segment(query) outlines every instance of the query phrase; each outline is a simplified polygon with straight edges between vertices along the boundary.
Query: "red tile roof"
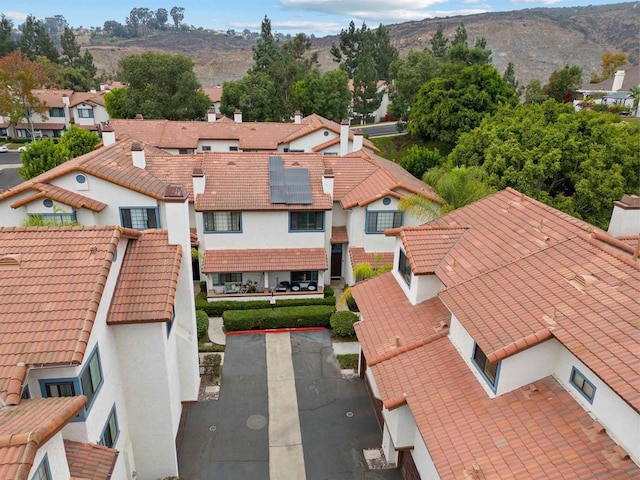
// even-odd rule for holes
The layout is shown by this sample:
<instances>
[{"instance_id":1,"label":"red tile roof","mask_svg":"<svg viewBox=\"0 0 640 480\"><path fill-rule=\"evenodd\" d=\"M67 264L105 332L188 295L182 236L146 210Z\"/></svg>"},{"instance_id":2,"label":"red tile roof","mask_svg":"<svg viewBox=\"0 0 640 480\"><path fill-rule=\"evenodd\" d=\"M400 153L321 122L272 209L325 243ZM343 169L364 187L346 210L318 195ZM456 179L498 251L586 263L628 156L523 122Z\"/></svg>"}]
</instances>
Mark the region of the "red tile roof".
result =
<instances>
[{"instance_id":1,"label":"red tile roof","mask_svg":"<svg viewBox=\"0 0 640 480\"><path fill-rule=\"evenodd\" d=\"M27 480L38 449L43 445L75 417L83 409L86 402L85 396L23 400L19 405L0 408L0 478L8 480Z\"/></svg>"},{"instance_id":2,"label":"red tile roof","mask_svg":"<svg viewBox=\"0 0 640 480\"><path fill-rule=\"evenodd\" d=\"M54 185L45 183L29 183L29 189L37 192L32 195L23 198L11 204L11 208L18 208L40 198L47 198L75 208L86 208L93 211L98 212L102 211L107 205L102 202Z\"/></svg>"},{"instance_id":3,"label":"red tile roof","mask_svg":"<svg viewBox=\"0 0 640 480\"><path fill-rule=\"evenodd\" d=\"M15 228L0 228L0 317L4 319L0 324L0 343L2 350L0 357L0 399L5 397L14 367L21 361L28 365L80 364L83 358L96 313L118 243L123 233L122 229L111 227L19 227ZM127 231L126 235L138 235Z\"/></svg>"},{"instance_id":4,"label":"red tile roof","mask_svg":"<svg viewBox=\"0 0 640 480\"><path fill-rule=\"evenodd\" d=\"M480 468L479 478L501 480L531 478L603 478L611 479L636 478L640 472L637 466L630 460L618 460L612 452L616 445L607 434L595 432L592 426L593 420L551 376L535 382L535 388L525 387L490 400L452 343L445 337L420 348L415 349L372 367L383 401L396 399L401 396L405 398L442 480L464 478L463 472L476 463Z\"/></svg>"},{"instance_id":5,"label":"red tile roof","mask_svg":"<svg viewBox=\"0 0 640 480\"><path fill-rule=\"evenodd\" d=\"M219 86L207 87L203 87L202 90L206 95L210 98L211 102L220 102L223 91L223 90L222 86L217 85Z\"/></svg>"},{"instance_id":6,"label":"red tile roof","mask_svg":"<svg viewBox=\"0 0 640 480\"><path fill-rule=\"evenodd\" d=\"M332 227L331 240L331 244L344 244L348 243L348 235L347 230L345 226L341 226L339 227Z\"/></svg>"},{"instance_id":7,"label":"red tile roof","mask_svg":"<svg viewBox=\"0 0 640 480\"><path fill-rule=\"evenodd\" d=\"M75 107L83 103L93 106L99 105L104 107L104 94L107 92L74 92L70 99L70 107Z\"/></svg>"},{"instance_id":8,"label":"red tile roof","mask_svg":"<svg viewBox=\"0 0 640 480\"><path fill-rule=\"evenodd\" d=\"M412 273L417 275L434 273L437 266L443 261L446 256L456 245L468 229L463 227L435 227L406 227L399 229L403 247L408 257Z\"/></svg>"},{"instance_id":9,"label":"red tile roof","mask_svg":"<svg viewBox=\"0 0 640 480\"><path fill-rule=\"evenodd\" d=\"M640 412L640 372L637 368L640 350L640 332L638 326L638 313L640 309L640 263L621 260L616 252L590 237L576 236L441 292L440 297L491 360L496 361L553 336L575 355L636 410Z\"/></svg>"},{"instance_id":10,"label":"red tile roof","mask_svg":"<svg viewBox=\"0 0 640 480\"><path fill-rule=\"evenodd\" d=\"M333 205L330 195L323 193L322 178L324 171L323 156L316 154L283 154L284 168L308 168L313 204L300 205L272 204L270 200L269 167L269 153L238 153L218 154L198 154L202 159L202 167L205 172L206 184L205 193L197 196L194 207L198 211L245 211L278 210L284 211L299 210L331 210Z\"/></svg>"},{"instance_id":11,"label":"red tile roof","mask_svg":"<svg viewBox=\"0 0 640 480\"><path fill-rule=\"evenodd\" d=\"M358 247L350 247L349 250L351 264L352 268L361 263L368 263L372 266L380 266L389 264L393 264L393 260L394 256L393 252L365 252L364 248Z\"/></svg>"},{"instance_id":12,"label":"red tile roof","mask_svg":"<svg viewBox=\"0 0 640 480\"><path fill-rule=\"evenodd\" d=\"M167 183L156 177L149 171L134 167L131 158L131 146L134 141L129 138L123 138L114 144L107 147L100 148L89 153L70 160L32 179L0 193L0 200L11 197L26 190L32 189L34 185L48 183L56 178L75 172L88 174L158 199L163 199L167 188ZM150 156L158 153L167 154L146 144L144 150L148 161Z\"/></svg>"},{"instance_id":13,"label":"red tile roof","mask_svg":"<svg viewBox=\"0 0 640 480\"><path fill-rule=\"evenodd\" d=\"M17 129L25 130L33 128L37 130L64 130L65 126L65 123L43 122L32 122L31 125L24 123L20 123L16 125Z\"/></svg>"},{"instance_id":14,"label":"red tile roof","mask_svg":"<svg viewBox=\"0 0 640 480\"><path fill-rule=\"evenodd\" d=\"M142 233L140 238L130 243L127 247L107 318L107 324L121 324L155 322L169 322L172 317L174 301L176 293L182 253L180 245L169 245L167 231L150 230Z\"/></svg>"},{"instance_id":15,"label":"red tile roof","mask_svg":"<svg viewBox=\"0 0 640 480\"><path fill-rule=\"evenodd\" d=\"M258 272L288 270L293 271L318 270L327 270L328 266L325 249L319 248L307 248L293 249L288 248L284 249L257 249L235 250L206 250L204 264L202 268L204 273Z\"/></svg>"},{"instance_id":16,"label":"red tile roof","mask_svg":"<svg viewBox=\"0 0 640 480\"><path fill-rule=\"evenodd\" d=\"M43 106L50 108L63 108L65 105L63 100L63 96L70 97L74 94L73 90L49 89L32 89L32 94L39 99Z\"/></svg>"},{"instance_id":17,"label":"red tile roof","mask_svg":"<svg viewBox=\"0 0 640 480\"><path fill-rule=\"evenodd\" d=\"M381 275L356 284L351 287L352 292L358 304L363 320L355 324L356 333L368 362L398 351L403 347L428 339L439 336L442 331L446 333L451 315L449 311L437 297L415 306L411 305L407 297L395 279L391 271Z\"/></svg>"},{"instance_id":18,"label":"red tile roof","mask_svg":"<svg viewBox=\"0 0 640 480\"><path fill-rule=\"evenodd\" d=\"M110 480L118 455L118 451L114 449L99 445L77 442L64 439L64 446L71 476L78 479L95 480Z\"/></svg>"}]
</instances>

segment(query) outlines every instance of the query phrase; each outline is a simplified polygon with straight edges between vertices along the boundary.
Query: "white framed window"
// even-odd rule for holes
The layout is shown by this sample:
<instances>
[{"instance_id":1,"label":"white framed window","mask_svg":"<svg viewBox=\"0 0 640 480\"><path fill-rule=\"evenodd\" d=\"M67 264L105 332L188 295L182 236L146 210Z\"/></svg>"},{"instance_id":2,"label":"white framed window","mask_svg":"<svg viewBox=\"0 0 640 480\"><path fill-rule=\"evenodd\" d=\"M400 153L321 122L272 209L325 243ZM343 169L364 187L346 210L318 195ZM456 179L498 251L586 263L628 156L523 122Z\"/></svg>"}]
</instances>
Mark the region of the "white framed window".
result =
<instances>
[{"instance_id":1,"label":"white framed window","mask_svg":"<svg viewBox=\"0 0 640 480\"><path fill-rule=\"evenodd\" d=\"M157 207L120 207L121 223L123 227L137 229L137 230L154 229L160 228L159 215Z\"/></svg>"}]
</instances>

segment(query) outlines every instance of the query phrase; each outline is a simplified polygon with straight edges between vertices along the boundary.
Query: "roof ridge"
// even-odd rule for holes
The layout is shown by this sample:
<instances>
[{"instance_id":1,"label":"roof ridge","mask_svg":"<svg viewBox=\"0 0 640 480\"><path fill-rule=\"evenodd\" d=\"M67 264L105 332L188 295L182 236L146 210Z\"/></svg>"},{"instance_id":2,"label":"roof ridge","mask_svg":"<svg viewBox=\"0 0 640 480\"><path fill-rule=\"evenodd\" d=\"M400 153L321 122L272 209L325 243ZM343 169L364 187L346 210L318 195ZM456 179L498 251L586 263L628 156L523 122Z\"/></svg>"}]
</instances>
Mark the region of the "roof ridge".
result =
<instances>
[{"instance_id":1,"label":"roof ridge","mask_svg":"<svg viewBox=\"0 0 640 480\"><path fill-rule=\"evenodd\" d=\"M448 326L436 332L436 333L422 339L414 341L406 345L395 348L394 349L371 360L367 361L367 365L371 367L407 352L411 351L431 343L448 335L449 331L449 327Z\"/></svg>"}]
</instances>

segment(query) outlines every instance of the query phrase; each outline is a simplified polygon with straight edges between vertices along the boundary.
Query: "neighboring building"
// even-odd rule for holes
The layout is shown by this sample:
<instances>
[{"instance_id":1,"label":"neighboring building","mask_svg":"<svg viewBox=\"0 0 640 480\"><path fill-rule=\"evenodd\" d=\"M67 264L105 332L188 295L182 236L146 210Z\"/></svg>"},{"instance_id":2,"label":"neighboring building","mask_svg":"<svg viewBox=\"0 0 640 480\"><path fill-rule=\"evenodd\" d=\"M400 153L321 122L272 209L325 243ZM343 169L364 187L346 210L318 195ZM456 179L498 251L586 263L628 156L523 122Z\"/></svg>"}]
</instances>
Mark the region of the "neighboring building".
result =
<instances>
[{"instance_id":1,"label":"neighboring building","mask_svg":"<svg viewBox=\"0 0 640 480\"><path fill-rule=\"evenodd\" d=\"M640 68L636 66L629 66L615 72L614 76L599 83L588 83L583 85L577 92L583 95L583 99L574 101L575 109L580 109L586 98L592 98L595 104L605 104L610 106L619 105L633 109L634 99L632 89L640 88ZM636 116L640 115L638 111L632 112Z\"/></svg>"},{"instance_id":2,"label":"neighboring building","mask_svg":"<svg viewBox=\"0 0 640 480\"><path fill-rule=\"evenodd\" d=\"M354 285L351 289L363 319L355 325L362 352L360 364L383 430L382 447L388 461L397 464L406 479L634 478L640 475L640 372L637 367L640 359L640 264L638 260L639 230L633 235L617 238L509 188L418 227L405 227L386 231L396 239L393 271ZM638 219L634 201L624 201L625 208L614 223Z\"/></svg>"},{"instance_id":3,"label":"neighboring building","mask_svg":"<svg viewBox=\"0 0 640 480\"><path fill-rule=\"evenodd\" d=\"M221 104L221 99L223 91L223 87L219 85L218 86L208 87L203 87L202 90L209 98L211 102L211 109L214 114L220 114L221 112L220 108Z\"/></svg>"},{"instance_id":4,"label":"neighboring building","mask_svg":"<svg viewBox=\"0 0 640 480\"><path fill-rule=\"evenodd\" d=\"M59 137L73 124L91 130L99 130L100 126L105 124L110 120L104 104L104 92L75 92L71 90L48 89L33 90L33 94L40 100L42 106L47 108L45 115L36 112L32 114L31 119L34 129L35 138L48 137ZM19 124L11 124L7 116L0 117L0 136L5 136L21 138L27 138L31 136L27 119L23 118Z\"/></svg>"},{"instance_id":5,"label":"neighboring building","mask_svg":"<svg viewBox=\"0 0 640 480\"><path fill-rule=\"evenodd\" d=\"M204 256L204 264L194 263L194 273L205 273L210 296L227 294L228 298L249 299L288 284L279 294L321 295L323 286L333 277L352 281L352 266L363 261L390 261L394 243L382 233L386 228L418 224L421 220L397 211L398 202L404 195L417 193L437 203L443 202L430 188L394 163L361 150L342 157L317 154L213 153L174 156L150 146L144 146L127 138L116 141L114 132L103 131L103 140L106 146L88 154L71 160L31 180L0 194L0 222L4 225L19 225L27 215L40 214L51 218L75 220L82 224L119 224L125 227L180 229L183 248L197 247ZM171 198L166 198L168 185L184 185L190 202L179 215L170 212ZM272 190L277 186L284 197L272 196Z\"/></svg>"},{"instance_id":6,"label":"neighboring building","mask_svg":"<svg viewBox=\"0 0 640 480\"><path fill-rule=\"evenodd\" d=\"M188 259L174 232L162 230L139 231L115 226L83 226L79 227L26 227L0 228L0 365L0 478L8 480L129 479L150 480L178 474L176 442L183 401L196 401L198 385L197 349L193 347L196 334L192 299L193 289ZM102 207L94 200L93 207Z\"/></svg>"},{"instance_id":7,"label":"neighboring building","mask_svg":"<svg viewBox=\"0 0 640 480\"><path fill-rule=\"evenodd\" d=\"M382 94L382 98L380 106L372 113L369 119L375 123L387 120L387 115L389 104L391 103L389 97L389 84L384 80L379 80L377 83L377 92ZM361 120L353 111L353 104L351 104L349 109L350 123L355 119ZM354 84L353 79L349 79L348 84L348 88L352 95L354 91Z\"/></svg>"},{"instance_id":8,"label":"neighboring building","mask_svg":"<svg viewBox=\"0 0 640 480\"><path fill-rule=\"evenodd\" d=\"M174 154L187 154L209 152L285 152L306 153L312 152L328 155L342 155L362 149L373 154L379 150L368 139L364 139L362 133L350 132L347 123L340 125L315 114L304 118L297 112L293 123L261 122L243 122L241 112L236 112L233 121L225 117L219 120L213 112L208 115L209 122L201 122L135 119L131 120L119 119L112 120L110 125L118 135L126 135Z\"/></svg>"}]
</instances>

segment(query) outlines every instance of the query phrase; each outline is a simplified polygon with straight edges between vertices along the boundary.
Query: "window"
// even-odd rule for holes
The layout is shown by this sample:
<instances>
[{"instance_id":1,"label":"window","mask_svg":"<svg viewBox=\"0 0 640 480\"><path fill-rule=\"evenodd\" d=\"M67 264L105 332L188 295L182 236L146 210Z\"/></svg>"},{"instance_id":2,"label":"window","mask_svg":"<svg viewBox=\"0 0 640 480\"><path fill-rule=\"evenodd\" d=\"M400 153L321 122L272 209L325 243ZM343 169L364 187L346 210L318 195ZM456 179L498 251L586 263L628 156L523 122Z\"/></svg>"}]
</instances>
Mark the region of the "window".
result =
<instances>
[{"instance_id":1,"label":"window","mask_svg":"<svg viewBox=\"0 0 640 480\"><path fill-rule=\"evenodd\" d=\"M480 372L492 387L495 392L496 383L499 367L500 362L489 362L484 352L480 348L476 343L474 348L473 361L480 371Z\"/></svg>"},{"instance_id":2,"label":"window","mask_svg":"<svg viewBox=\"0 0 640 480\"><path fill-rule=\"evenodd\" d=\"M121 222L123 227L141 230L148 229L155 229L160 227L157 207L152 207L150 208L120 208Z\"/></svg>"},{"instance_id":3,"label":"window","mask_svg":"<svg viewBox=\"0 0 640 480\"><path fill-rule=\"evenodd\" d=\"M93 109L89 108L78 108L77 110L79 119L80 118L94 118Z\"/></svg>"},{"instance_id":4,"label":"window","mask_svg":"<svg viewBox=\"0 0 640 480\"><path fill-rule=\"evenodd\" d=\"M241 232L241 212L204 212L204 232Z\"/></svg>"},{"instance_id":5,"label":"window","mask_svg":"<svg viewBox=\"0 0 640 480\"><path fill-rule=\"evenodd\" d=\"M43 459L34 474L31 478L31 480L52 480L48 459L48 455L47 457L46 453Z\"/></svg>"},{"instance_id":6,"label":"window","mask_svg":"<svg viewBox=\"0 0 640 480\"><path fill-rule=\"evenodd\" d=\"M102 385L102 374L98 350L96 349L91 356L88 363L85 367L80 376L80 381L82 389L82 393L87 397L87 403L85 408L88 412L91 406L96 393Z\"/></svg>"},{"instance_id":7,"label":"window","mask_svg":"<svg viewBox=\"0 0 640 480\"><path fill-rule=\"evenodd\" d=\"M44 207L49 208L53 207L53 202L52 200L47 198L43 202Z\"/></svg>"},{"instance_id":8,"label":"window","mask_svg":"<svg viewBox=\"0 0 640 480\"><path fill-rule=\"evenodd\" d=\"M573 366L571 373L570 379L570 383L592 404L596 389L596 388L585 376L574 367Z\"/></svg>"},{"instance_id":9,"label":"window","mask_svg":"<svg viewBox=\"0 0 640 480\"><path fill-rule=\"evenodd\" d=\"M318 271L296 271L291 273L291 282L318 282Z\"/></svg>"},{"instance_id":10,"label":"window","mask_svg":"<svg viewBox=\"0 0 640 480\"><path fill-rule=\"evenodd\" d=\"M400 250L399 260L398 267L398 271L409 287L411 284L412 273L410 265L407 257L404 251Z\"/></svg>"},{"instance_id":11,"label":"window","mask_svg":"<svg viewBox=\"0 0 640 480\"><path fill-rule=\"evenodd\" d=\"M64 117L64 108L51 108L49 111L49 117Z\"/></svg>"},{"instance_id":12,"label":"window","mask_svg":"<svg viewBox=\"0 0 640 480\"><path fill-rule=\"evenodd\" d=\"M203 152L206 151L208 152L212 150L212 147L207 145L206 146L202 146L202 150Z\"/></svg>"},{"instance_id":13,"label":"window","mask_svg":"<svg viewBox=\"0 0 640 480\"><path fill-rule=\"evenodd\" d=\"M308 212L290 212L289 216L290 222L290 231L324 231L324 212L315 212L312 211Z\"/></svg>"},{"instance_id":14,"label":"window","mask_svg":"<svg viewBox=\"0 0 640 480\"><path fill-rule=\"evenodd\" d=\"M237 152L238 150L238 146L230 146L229 149L229 151Z\"/></svg>"},{"instance_id":15,"label":"window","mask_svg":"<svg viewBox=\"0 0 640 480\"><path fill-rule=\"evenodd\" d=\"M190 149L179 149L178 152L180 155L189 154L193 153L194 152Z\"/></svg>"},{"instance_id":16,"label":"window","mask_svg":"<svg viewBox=\"0 0 640 480\"><path fill-rule=\"evenodd\" d=\"M76 394L75 386L73 381L62 381L58 382L46 383L45 386L46 397L50 398L69 397L75 396Z\"/></svg>"},{"instance_id":17,"label":"window","mask_svg":"<svg viewBox=\"0 0 640 480\"><path fill-rule=\"evenodd\" d=\"M383 200L383 205L387 206L391 204L391 198L387 197L386 196Z\"/></svg>"},{"instance_id":18,"label":"window","mask_svg":"<svg viewBox=\"0 0 640 480\"><path fill-rule=\"evenodd\" d=\"M368 211L367 214L366 229L366 233L383 233L387 229L400 227L402 224L402 212L396 211Z\"/></svg>"},{"instance_id":19,"label":"window","mask_svg":"<svg viewBox=\"0 0 640 480\"><path fill-rule=\"evenodd\" d=\"M76 174L75 180L77 183L82 184L86 183L87 179L85 175L79 174L77 176Z\"/></svg>"},{"instance_id":20,"label":"window","mask_svg":"<svg viewBox=\"0 0 640 480\"><path fill-rule=\"evenodd\" d=\"M98 443L99 444L110 448L114 448L119 434L119 431L115 406L115 403L112 408Z\"/></svg>"},{"instance_id":21,"label":"window","mask_svg":"<svg viewBox=\"0 0 640 480\"><path fill-rule=\"evenodd\" d=\"M73 224L77 222L76 213L74 212L69 213L57 212L52 213L29 214L29 218L41 218L43 222L48 224L61 225L68 225Z\"/></svg>"},{"instance_id":22,"label":"window","mask_svg":"<svg viewBox=\"0 0 640 480\"><path fill-rule=\"evenodd\" d=\"M220 273L214 274L212 276L213 285L223 285L226 283L242 283L242 273Z\"/></svg>"}]
</instances>

